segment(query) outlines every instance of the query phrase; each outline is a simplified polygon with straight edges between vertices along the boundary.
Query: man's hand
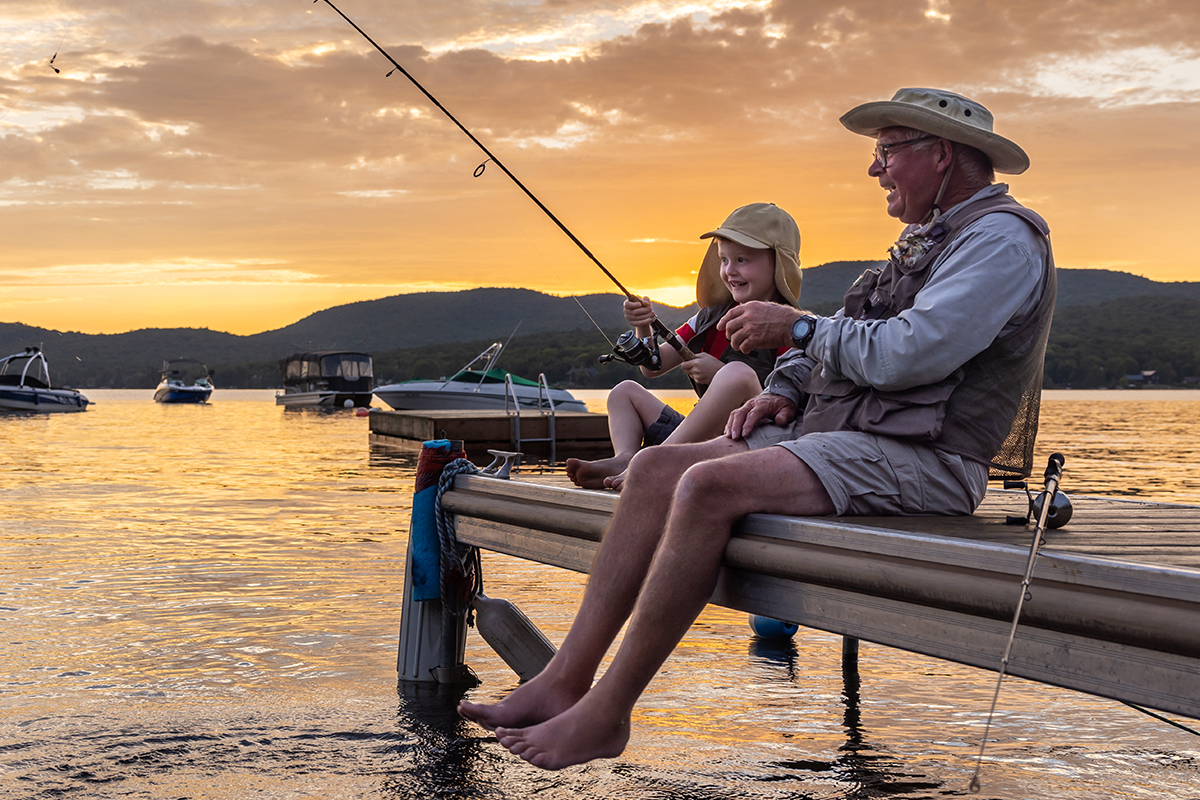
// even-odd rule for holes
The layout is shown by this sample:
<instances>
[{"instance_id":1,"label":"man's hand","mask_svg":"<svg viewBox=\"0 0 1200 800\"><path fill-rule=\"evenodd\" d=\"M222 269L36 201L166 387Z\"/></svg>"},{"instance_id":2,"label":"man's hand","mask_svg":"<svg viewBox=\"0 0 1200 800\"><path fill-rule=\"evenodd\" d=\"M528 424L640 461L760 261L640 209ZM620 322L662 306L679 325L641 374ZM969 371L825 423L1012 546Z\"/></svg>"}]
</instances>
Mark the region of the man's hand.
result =
<instances>
[{"instance_id":1,"label":"man's hand","mask_svg":"<svg viewBox=\"0 0 1200 800\"><path fill-rule=\"evenodd\" d=\"M764 393L752 399L731 413L724 434L734 440L742 439L760 424L772 423L785 426L795 418L796 406L792 401L783 396Z\"/></svg>"},{"instance_id":2,"label":"man's hand","mask_svg":"<svg viewBox=\"0 0 1200 800\"><path fill-rule=\"evenodd\" d=\"M692 380L701 385L709 385L718 370L724 366L724 362L710 354L701 352L696 354L696 358L683 362L682 369Z\"/></svg>"},{"instance_id":3,"label":"man's hand","mask_svg":"<svg viewBox=\"0 0 1200 800\"><path fill-rule=\"evenodd\" d=\"M732 347L744 354L758 348L769 348L790 347L792 343L791 334L792 323L805 312L790 306L764 301L750 301L735 306L727 312L717 324L718 329L724 331Z\"/></svg>"}]
</instances>

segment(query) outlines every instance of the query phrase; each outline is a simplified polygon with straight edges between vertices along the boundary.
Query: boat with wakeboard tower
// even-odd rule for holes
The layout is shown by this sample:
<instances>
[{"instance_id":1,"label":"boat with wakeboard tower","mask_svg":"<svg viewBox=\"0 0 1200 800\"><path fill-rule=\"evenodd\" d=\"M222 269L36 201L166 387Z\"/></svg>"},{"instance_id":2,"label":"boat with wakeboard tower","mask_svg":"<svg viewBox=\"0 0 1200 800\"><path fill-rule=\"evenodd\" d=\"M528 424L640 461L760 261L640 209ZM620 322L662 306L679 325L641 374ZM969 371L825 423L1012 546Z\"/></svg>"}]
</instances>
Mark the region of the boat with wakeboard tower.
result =
<instances>
[{"instance_id":1,"label":"boat with wakeboard tower","mask_svg":"<svg viewBox=\"0 0 1200 800\"><path fill-rule=\"evenodd\" d=\"M26 412L45 413L85 411L91 401L78 391L70 388L53 388L50 381L46 358L39 347L26 347L23 351L0 359L0 412Z\"/></svg>"},{"instance_id":2,"label":"boat with wakeboard tower","mask_svg":"<svg viewBox=\"0 0 1200 800\"><path fill-rule=\"evenodd\" d=\"M566 390L549 387L542 374L536 382L494 367L504 347L496 341L449 378L437 380L417 379L376 387L375 395L395 410L442 410L455 409L502 410L513 407L514 402L519 409L553 408L557 411L587 413L586 405Z\"/></svg>"},{"instance_id":3,"label":"boat with wakeboard tower","mask_svg":"<svg viewBox=\"0 0 1200 800\"><path fill-rule=\"evenodd\" d=\"M154 400L160 403L207 403L214 389L211 379L214 373L202 362L194 359L179 358L164 360L161 380L155 391Z\"/></svg>"},{"instance_id":4,"label":"boat with wakeboard tower","mask_svg":"<svg viewBox=\"0 0 1200 800\"><path fill-rule=\"evenodd\" d=\"M353 351L324 350L292 354L279 362L284 381L284 389L276 394L276 404L290 407L331 408L369 407L372 399L372 360L368 354Z\"/></svg>"}]
</instances>

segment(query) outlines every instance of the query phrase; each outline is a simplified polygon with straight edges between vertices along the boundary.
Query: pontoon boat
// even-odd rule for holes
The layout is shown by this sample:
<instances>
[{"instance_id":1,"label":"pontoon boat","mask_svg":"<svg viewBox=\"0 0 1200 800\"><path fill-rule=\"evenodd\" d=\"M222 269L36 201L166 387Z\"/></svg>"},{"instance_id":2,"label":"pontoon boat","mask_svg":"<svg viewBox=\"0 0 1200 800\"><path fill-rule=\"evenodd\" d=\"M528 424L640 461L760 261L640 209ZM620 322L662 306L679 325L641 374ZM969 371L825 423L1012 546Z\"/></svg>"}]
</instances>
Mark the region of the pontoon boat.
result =
<instances>
[{"instance_id":1,"label":"pontoon boat","mask_svg":"<svg viewBox=\"0 0 1200 800\"><path fill-rule=\"evenodd\" d=\"M347 351L319 351L307 353L296 353L280 361L284 382L284 390L276 395L276 404L292 407L346 408L370 406L372 398L372 362L369 354Z\"/></svg>"}]
</instances>

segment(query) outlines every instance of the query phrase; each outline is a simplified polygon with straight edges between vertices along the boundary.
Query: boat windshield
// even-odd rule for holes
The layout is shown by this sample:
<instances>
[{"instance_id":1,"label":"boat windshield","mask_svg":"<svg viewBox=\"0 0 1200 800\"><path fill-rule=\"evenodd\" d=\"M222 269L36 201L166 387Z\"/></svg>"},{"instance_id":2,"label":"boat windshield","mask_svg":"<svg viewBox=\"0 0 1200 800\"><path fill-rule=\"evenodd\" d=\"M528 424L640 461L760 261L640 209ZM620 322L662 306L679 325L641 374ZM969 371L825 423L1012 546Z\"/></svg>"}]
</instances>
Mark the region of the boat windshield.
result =
<instances>
[{"instance_id":1,"label":"boat windshield","mask_svg":"<svg viewBox=\"0 0 1200 800\"><path fill-rule=\"evenodd\" d=\"M207 385L210 373L204 363L191 359L175 359L168 361L163 361L162 381L184 384L190 381L198 385Z\"/></svg>"},{"instance_id":2,"label":"boat windshield","mask_svg":"<svg viewBox=\"0 0 1200 800\"><path fill-rule=\"evenodd\" d=\"M369 356L357 354L339 354L322 357L320 362L321 370L321 377L339 377L351 380L355 380L372 377L372 362Z\"/></svg>"},{"instance_id":3,"label":"boat windshield","mask_svg":"<svg viewBox=\"0 0 1200 800\"><path fill-rule=\"evenodd\" d=\"M510 376L513 384L535 387L539 385L537 381L530 380L505 371L500 369L493 369L482 372L476 370L464 369L452 376L450 381L462 381L469 382L474 381L487 384L498 383L505 383L506 376Z\"/></svg>"}]
</instances>

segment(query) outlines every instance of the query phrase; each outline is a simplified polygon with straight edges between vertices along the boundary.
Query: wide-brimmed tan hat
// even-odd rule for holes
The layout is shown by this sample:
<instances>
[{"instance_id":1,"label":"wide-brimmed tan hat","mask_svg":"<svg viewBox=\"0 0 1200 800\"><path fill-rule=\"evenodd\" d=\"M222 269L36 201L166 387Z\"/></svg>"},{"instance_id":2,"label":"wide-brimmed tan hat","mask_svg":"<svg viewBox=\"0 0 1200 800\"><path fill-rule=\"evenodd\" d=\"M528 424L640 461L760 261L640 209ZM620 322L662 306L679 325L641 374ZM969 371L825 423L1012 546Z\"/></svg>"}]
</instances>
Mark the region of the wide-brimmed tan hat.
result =
<instances>
[{"instance_id":1,"label":"wide-brimmed tan hat","mask_svg":"<svg viewBox=\"0 0 1200 800\"><path fill-rule=\"evenodd\" d=\"M722 238L755 249L773 249L775 256L775 286L788 303L798 306L802 277L799 261L800 234L798 226L790 214L773 204L767 203L754 203L739 208L732 212L719 228L704 234L699 238ZM720 258L715 239L708 248L697 277L697 303L702 308L731 302L732 298L720 275Z\"/></svg>"},{"instance_id":2,"label":"wide-brimmed tan hat","mask_svg":"<svg viewBox=\"0 0 1200 800\"><path fill-rule=\"evenodd\" d=\"M993 115L982 104L948 91L920 88L904 88L896 92L891 101L870 102L856 107L840 117L841 123L850 131L875 138L882 129L890 127L907 127L979 149L989 157L995 171L1008 174L1019 174L1028 169L1030 162L1026 153L1015 143L993 132Z\"/></svg>"}]
</instances>

